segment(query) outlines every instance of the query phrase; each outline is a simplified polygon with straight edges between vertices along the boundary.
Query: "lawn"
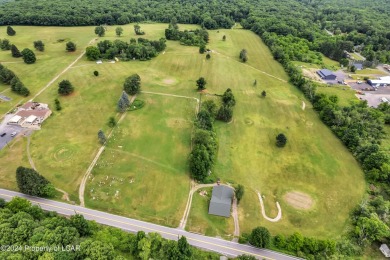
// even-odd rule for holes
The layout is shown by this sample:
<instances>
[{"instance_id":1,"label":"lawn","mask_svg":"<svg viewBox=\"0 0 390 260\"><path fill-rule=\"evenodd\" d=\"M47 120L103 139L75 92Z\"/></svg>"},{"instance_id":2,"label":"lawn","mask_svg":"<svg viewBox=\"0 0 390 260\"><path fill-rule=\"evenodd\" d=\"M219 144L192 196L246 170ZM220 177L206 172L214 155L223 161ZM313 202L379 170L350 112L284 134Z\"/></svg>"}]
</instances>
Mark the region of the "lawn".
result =
<instances>
[{"instance_id":1,"label":"lawn","mask_svg":"<svg viewBox=\"0 0 390 260\"><path fill-rule=\"evenodd\" d=\"M96 165L88 182L86 190L87 206L111 212L124 214L128 216L174 227L178 226L184 210L189 190L189 176L187 166L187 156L190 151L191 134L196 104L195 100L146 94L142 94L138 97L146 103L142 109L128 112L122 123L116 128L105 151Z\"/></svg>"},{"instance_id":2,"label":"lawn","mask_svg":"<svg viewBox=\"0 0 390 260\"><path fill-rule=\"evenodd\" d=\"M234 222L232 217L228 218L218 216L210 215L208 213L209 203L211 198L212 192L212 188L203 188L194 193L191 208L190 214L188 218L187 223L186 230L197 233L205 234L209 236L217 236L225 238L230 240L233 238L234 228ZM208 193L203 196L198 194L202 191L206 191Z\"/></svg>"},{"instance_id":3,"label":"lawn","mask_svg":"<svg viewBox=\"0 0 390 260\"><path fill-rule=\"evenodd\" d=\"M347 106L354 102L355 102L359 101L355 95L356 91L352 89L352 88L348 86L332 85L331 86L327 85L322 85L324 86L318 86L317 88L317 92L319 93L323 93L329 95L334 95L338 96L339 100L338 104L342 106Z\"/></svg>"},{"instance_id":4,"label":"lawn","mask_svg":"<svg viewBox=\"0 0 390 260\"><path fill-rule=\"evenodd\" d=\"M83 58L63 75L35 100L48 103L53 107L54 99L59 98L63 109L50 117L43 125L42 130L33 133L30 150L37 169L57 187L67 191L76 202L81 179L100 146L97 139L97 131L102 128L108 134L107 120L111 116L120 117L116 112L116 103L120 96L125 78L136 72L142 77L142 90L195 97L199 97L194 83L201 75L207 79L207 92L221 94L228 88L232 89L237 101L232 124L216 123L219 145L218 157L214 173L224 181L244 184L246 192L239 206L240 232L249 232L254 226L264 225L274 234L280 233L289 234L298 230L306 235L321 237L338 237L347 225L349 212L362 198L365 184L362 172L350 153L320 120L300 91L288 83L288 78L281 65L274 60L269 50L254 33L240 29L211 31L208 48L213 50L210 61L199 53L197 47L182 46L177 42L168 41L166 51L150 61L137 61L96 64ZM184 210L189 188L187 161L190 150L190 136L195 106L195 100L145 94L138 97L146 103L142 109L129 112L114 134L96 167L86 189L86 202L88 206L171 226L177 226ZM62 51L63 43L48 61L43 59L35 65L8 64L17 74L26 75L21 79L35 92L73 61L78 54L70 54ZM2 180L8 180L2 187L15 188L14 173L17 166L27 164L24 139L13 144L14 148L0 152L0 171ZM219 218L211 218L204 211L206 201L198 201L195 195L195 205L201 205L192 209L190 217L199 216L195 222L198 229L210 234L228 234L232 232L229 223L221 224ZM93 27L59 28L52 42L59 38L81 39L76 41L79 47L85 45L93 38ZM284 195L291 191L299 191L309 194L315 203L310 210L296 210L283 200ZM282 220L276 223L266 222L261 216L256 190L265 195L266 212L272 217L276 212L275 201L280 201L283 212ZM164 36L165 24L140 25L146 33L145 38L157 39ZM75 87L75 93L67 97L57 97L57 83L64 79L70 80ZM288 139L287 147L281 149L275 147L275 136L282 131ZM134 35L132 25L123 26L125 33L121 38L127 40ZM248 62L244 64L238 60L239 51L244 48L248 51ZM20 33L31 46L36 34L36 30L27 37L27 29L36 27L25 27L26 33ZM102 39L116 39L113 25ZM60 67L53 63L56 57L64 60ZM260 98L260 92L267 90L267 98ZM99 71L99 77L92 76L94 69ZM306 102L306 109L302 110L302 101ZM228 38L222 42L223 34ZM182 29L195 26L181 26ZM252 86L255 79L258 86ZM16 28L17 34L23 30ZM43 73L47 67L48 73Z\"/></svg>"}]
</instances>

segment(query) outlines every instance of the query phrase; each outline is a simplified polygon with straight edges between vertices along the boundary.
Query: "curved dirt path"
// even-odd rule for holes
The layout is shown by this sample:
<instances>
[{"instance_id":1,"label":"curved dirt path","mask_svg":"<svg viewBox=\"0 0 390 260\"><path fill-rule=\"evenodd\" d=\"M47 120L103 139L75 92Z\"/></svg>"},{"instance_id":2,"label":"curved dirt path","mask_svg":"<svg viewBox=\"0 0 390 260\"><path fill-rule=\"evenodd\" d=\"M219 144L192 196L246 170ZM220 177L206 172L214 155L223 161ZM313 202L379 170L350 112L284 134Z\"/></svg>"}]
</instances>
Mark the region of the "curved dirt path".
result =
<instances>
[{"instance_id":1,"label":"curved dirt path","mask_svg":"<svg viewBox=\"0 0 390 260\"><path fill-rule=\"evenodd\" d=\"M79 189L79 194L80 206L85 207L84 195L86 182L90 174L97 162L105 148L106 144L103 144L99 149L96 155L93 160L89 166L82 179ZM127 112L123 113L117 123L117 127L119 125L124 118L126 114L126 113ZM130 105L132 104L136 97L136 95L135 95L131 97L130 101ZM107 137L107 141L110 138L114 130L114 128L113 128Z\"/></svg>"},{"instance_id":2,"label":"curved dirt path","mask_svg":"<svg viewBox=\"0 0 390 260\"><path fill-rule=\"evenodd\" d=\"M306 105L304 101L302 101L302 110L305 110Z\"/></svg>"},{"instance_id":3,"label":"curved dirt path","mask_svg":"<svg viewBox=\"0 0 390 260\"><path fill-rule=\"evenodd\" d=\"M30 152L30 135L28 135L27 140L27 154L28 160L30 164L31 168L34 168L32 169L36 170L36 168L33 160L32 159ZM54 188L58 191L62 193L63 193L62 199L68 201L68 202L70 201L69 196L69 194L63 190L62 190L58 188Z\"/></svg>"},{"instance_id":4,"label":"curved dirt path","mask_svg":"<svg viewBox=\"0 0 390 260\"><path fill-rule=\"evenodd\" d=\"M184 230L187 222L191 207L193 195L196 191L202 188L212 187L218 184L215 183L211 184L200 184L196 185L194 181L191 181L190 185L191 189L190 190L189 195L184 213L178 228ZM233 199L232 211L232 215L234 222L235 229L234 232L234 236L239 236L240 232L239 230L239 226L237 206L237 201L235 197ZM224 184L219 184L229 187L234 189L234 188L228 185Z\"/></svg>"},{"instance_id":5,"label":"curved dirt path","mask_svg":"<svg viewBox=\"0 0 390 260\"><path fill-rule=\"evenodd\" d=\"M278 209L278 213L276 217L274 218L270 218L266 215L265 210L265 209L262 198L261 194L258 192L257 192L259 199L261 208L261 212L264 218L269 221L272 222L277 222L281 219L282 215L282 211L280 206L278 202L276 202L276 205Z\"/></svg>"}]
</instances>

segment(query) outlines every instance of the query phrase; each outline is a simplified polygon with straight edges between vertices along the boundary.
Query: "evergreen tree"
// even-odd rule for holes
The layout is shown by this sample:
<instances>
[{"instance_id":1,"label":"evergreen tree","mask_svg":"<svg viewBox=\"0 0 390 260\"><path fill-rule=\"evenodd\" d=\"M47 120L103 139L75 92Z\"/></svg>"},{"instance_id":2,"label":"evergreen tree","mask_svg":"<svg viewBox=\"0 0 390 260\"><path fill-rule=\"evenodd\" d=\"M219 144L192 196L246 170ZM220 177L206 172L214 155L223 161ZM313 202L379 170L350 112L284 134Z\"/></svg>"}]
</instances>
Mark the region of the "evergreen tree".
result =
<instances>
[{"instance_id":1,"label":"evergreen tree","mask_svg":"<svg viewBox=\"0 0 390 260\"><path fill-rule=\"evenodd\" d=\"M117 124L116 119L115 121L115 117L111 116L108 121L107 124L108 126L112 128L116 126Z\"/></svg>"},{"instance_id":2,"label":"evergreen tree","mask_svg":"<svg viewBox=\"0 0 390 260\"><path fill-rule=\"evenodd\" d=\"M66 51L71 52L77 51L76 50L76 44L70 41L66 43Z\"/></svg>"},{"instance_id":3,"label":"evergreen tree","mask_svg":"<svg viewBox=\"0 0 390 260\"><path fill-rule=\"evenodd\" d=\"M55 107L57 111L63 110L62 109L59 99L58 101L57 97L54 101L55 103Z\"/></svg>"},{"instance_id":4,"label":"evergreen tree","mask_svg":"<svg viewBox=\"0 0 390 260\"><path fill-rule=\"evenodd\" d=\"M103 145L106 141L106 137L103 131L101 130L98 131L98 136L99 142Z\"/></svg>"},{"instance_id":5,"label":"evergreen tree","mask_svg":"<svg viewBox=\"0 0 390 260\"><path fill-rule=\"evenodd\" d=\"M227 122L230 122L232 118L233 114L233 111L231 106L222 105L218 111L217 115L217 119Z\"/></svg>"},{"instance_id":6,"label":"evergreen tree","mask_svg":"<svg viewBox=\"0 0 390 260\"><path fill-rule=\"evenodd\" d=\"M9 36L13 36L17 33L16 32L11 26L7 26L7 33Z\"/></svg>"},{"instance_id":7,"label":"evergreen tree","mask_svg":"<svg viewBox=\"0 0 390 260\"><path fill-rule=\"evenodd\" d=\"M43 52L44 50L45 44L40 40L36 41L34 41L34 48L39 51Z\"/></svg>"},{"instance_id":8,"label":"evergreen tree","mask_svg":"<svg viewBox=\"0 0 390 260\"><path fill-rule=\"evenodd\" d=\"M206 51L206 45L202 44L203 45L200 45L199 49L199 53L202 54Z\"/></svg>"},{"instance_id":9,"label":"evergreen tree","mask_svg":"<svg viewBox=\"0 0 390 260\"><path fill-rule=\"evenodd\" d=\"M286 136L282 133L280 133L276 138L277 142L276 140L276 145L279 147L284 147L286 145L287 141L287 140Z\"/></svg>"},{"instance_id":10,"label":"evergreen tree","mask_svg":"<svg viewBox=\"0 0 390 260\"><path fill-rule=\"evenodd\" d=\"M239 56L240 60L245 63L248 59L247 55L247 51L246 49L242 49Z\"/></svg>"},{"instance_id":11,"label":"evergreen tree","mask_svg":"<svg viewBox=\"0 0 390 260\"><path fill-rule=\"evenodd\" d=\"M11 45L9 40L8 39L4 39L0 41L0 49L3 50L9 50L11 49Z\"/></svg>"},{"instance_id":12,"label":"evergreen tree","mask_svg":"<svg viewBox=\"0 0 390 260\"><path fill-rule=\"evenodd\" d=\"M229 87L224 93L222 97L223 104L226 106L231 107L235 106L236 101L231 89Z\"/></svg>"},{"instance_id":13,"label":"evergreen tree","mask_svg":"<svg viewBox=\"0 0 390 260\"><path fill-rule=\"evenodd\" d=\"M22 52L24 62L27 64L31 64L35 63L36 59L36 57L33 51L27 48L25 48Z\"/></svg>"},{"instance_id":14,"label":"evergreen tree","mask_svg":"<svg viewBox=\"0 0 390 260\"><path fill-rule=\"evenodd\" d=\"M11 46L11 51L12 57L19 58L17 57L22 57L22 55L17 47L13 44Z\"/></svg>"},{"instance_id":15,"label":"evergreen tree","mask_svg":"<svg viewBox=\"0 0 390 260\"><path fill-rule=\"evenodd\" d=\"M238 204L242 198L244 194L244 186L240 184L239 184L236 189L235 192L236 197L237 201Z\"/></svg>"},{"instance_id":16,"label":"evergreen tree","mask_svg":"<svg viewBox=\"0 0 390 260\"><path fill-rule=\"evenodd\" d=\"M96 75L96 77L99 76L99 72L95 70L93 73L95 77Z\"/></svg>"},{"instance_id":17,"label":"evergreen tree","mask_svg":"<svg viewBox=\"0 0 390 260\"><path fill-rule=\"evenodd\" d=\"M27 168L21 166L16 169L16 178L18 187L21 192L29 195L36 196L50 197L54 196L55 190L48 180L41 175L33 169Z\"/></svg>"},{"instance_id":18,"label":"evergreen tree","mask_svg":"<svg viewBox=\"0 0 390 260\"><path fill-rule=\"evenodd\" d=\"M189 245L185 236L181 236L181 237L178 241L178 248L180 255L180 257L179 258L183 260L190 259L191 259L192 251L190 245Z\"/></svg>"},{"instance_id":19,"label":"evergreen tree","mask_svg":"<svg viewBox=\"0 0 390 260\"><path fill-rule=\"evenodd\" d=\"M223 35L222 40L225 41L226 41L226 35Z\"/></svg>"},{"instance_id":20,"label":"evergreen tree","mask_svg":"<svg viewBox=\"0 0 390 260\"><path fill-rule=\"evenodd\" d=\"M205 79L203 78L205 77L201 77L196 81L197 89L199 90L203 90L207 87L205 87L207 83Z\"/></svg>"},{"instance_id":21,"label":"evergreen tree","mask_svg":"<svg viewBox=\"0 0 390 260\"><path fill-rule=\"evenodd\" d=\"M263 90L261 94L263 96L261 97L266 97L266 95L267 95L265 90Z\"/></svg>"},{"instance_id":22,"label":"evergreen tree","mask_svg":"<svg viewBox=\"0 0 390 260\"><path fill-rule=\"evenodd\" d=\"M121 113L125 112L130 105L130 101L129 101L127 93L124 91L123 91L121 96L119 100L118 101L117 108L118 112L122 112Z\"/></svg>"},{"instance_id":23,"label":"evergreen tree","mask_svg":"<svg viewBox=\"0 0 390 260\"><path fill-rule=\"evenodd\" d=\"M60 82L58 86L59 86L58 90L58 94L63 95L68 95L72 93L73 93L74 89L73 85L68 80L64 80Z\"/></svg>"}]
</instances>

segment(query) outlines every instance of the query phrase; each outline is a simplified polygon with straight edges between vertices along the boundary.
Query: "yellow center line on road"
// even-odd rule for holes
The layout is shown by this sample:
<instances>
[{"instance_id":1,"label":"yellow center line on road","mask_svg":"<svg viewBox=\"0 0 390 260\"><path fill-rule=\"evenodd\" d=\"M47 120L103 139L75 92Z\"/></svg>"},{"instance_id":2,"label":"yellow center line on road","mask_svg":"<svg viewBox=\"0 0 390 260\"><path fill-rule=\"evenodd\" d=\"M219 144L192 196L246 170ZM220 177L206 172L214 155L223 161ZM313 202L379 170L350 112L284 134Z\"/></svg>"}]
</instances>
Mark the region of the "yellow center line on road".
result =
<instances>
[{"instance_id":1,"label":"yellow center line on road","mask_svg":"<svg viewBox=\"0 0 390 260\"><path fill-rule=\"evenodd\" d=\"M79 213L83 215L86 215L101 219L108 220L112 222L115 222L148 230L158 233L162 233L168 235L176 237L179 234L175 234L146 227L134 224L128 223L123 221L117 220L112 219L96 215L80 211L80 210L76 211L75 209L70 209L59 206L47 204L30 199L30 201L34 202L38 204L56 208L68 211ZM192 238L186 237L188 241L189 240L190 240L211 245L218 247L227 249L239 252L245 254L253 255L262 258L262 259L275 260L275 259L263 256L258 254L254 254L250 252L225 246L216 244L211 242L208 242ZM14 196L0 193L1 196L4 196L13 198Z\"/></svg>"}]
</instances>

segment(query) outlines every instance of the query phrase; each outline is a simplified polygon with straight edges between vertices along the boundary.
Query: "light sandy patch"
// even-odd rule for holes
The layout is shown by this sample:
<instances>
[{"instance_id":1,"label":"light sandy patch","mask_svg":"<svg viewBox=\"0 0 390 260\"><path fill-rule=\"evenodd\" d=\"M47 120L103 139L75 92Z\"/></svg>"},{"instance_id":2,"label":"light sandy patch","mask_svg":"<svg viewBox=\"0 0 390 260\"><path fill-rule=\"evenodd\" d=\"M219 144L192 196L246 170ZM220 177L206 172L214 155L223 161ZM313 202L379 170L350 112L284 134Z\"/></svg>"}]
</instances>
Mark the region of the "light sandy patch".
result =
<instances>
[{"instance_id":1,"label":"light sandy patch","mask_svg":"<svg viewBox=\"0 0 390 260\"><path fill-rule=\"evenodd\" d=\"M319 69L302 69L302 72L304 76L314 81L320 82L322 83L321 79L316 72Z\"/></svg>"},{"instance_id":2,"label":"light sandy patch","mask_svg":"<svg viewBox=\"0 0 390 260\"><path fill-rule=\"evenodd\" d=\"M164 78L163 83L167 85L171 85L177 82L176 81L175 79L174 79L165 79Z\"/></svg>"},{"instance_id":3,"label":"light sandy patch","mask_svg":"<svg viewBox=\"0 0 390 260\"><path fill-rule=\"evenodd\" d=\"M306 105L304 101L302 101L302 110L305 110Z\"/></svg>"},{"instance_id":4,"label":"light sandy patch","mask_svg":"<svg viewBox=\"0 0 390 260\"><path fill-rule=\"evenodd\" d=\"M289 192L285 194L284 199L287 203L293 207L298 209L302 209L306 210L311 208L313 206L314 202L312 198L308 195L304 193L296 191L292 191L294 192Z\"/></svg>"},{"instance_id":5,"label":"light sandy patch","mask_svg":"<svg viewBox=\"0 0 390 260\"><path fill-rule=\"evenodd\" d=\"M191 123L188 121L184 119L180 118L169 118L171 119L167 119L166 122L167 126L171 128L189 128L191 127Z\"/></svg>"}]
</instances>

